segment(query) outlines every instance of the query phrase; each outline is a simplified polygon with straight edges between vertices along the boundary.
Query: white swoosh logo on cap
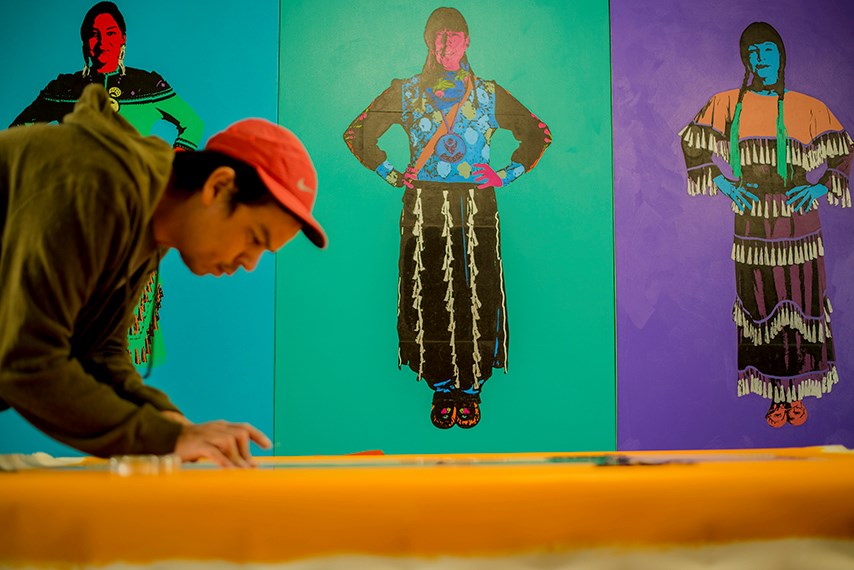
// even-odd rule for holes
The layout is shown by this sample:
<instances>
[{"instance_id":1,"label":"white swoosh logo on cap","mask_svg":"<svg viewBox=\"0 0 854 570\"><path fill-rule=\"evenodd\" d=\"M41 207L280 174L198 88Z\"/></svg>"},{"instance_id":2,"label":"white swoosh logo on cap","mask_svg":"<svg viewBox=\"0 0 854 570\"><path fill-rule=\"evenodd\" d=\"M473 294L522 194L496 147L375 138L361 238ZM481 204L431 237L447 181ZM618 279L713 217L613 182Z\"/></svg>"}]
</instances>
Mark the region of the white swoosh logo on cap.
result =
<instances>
[{"instance_id":1,"label":"white swoosh logo on cap","mask_svg":"<svg viewBox=\"0 0 854 570\"><path fill-rule=\"evenodd\" d=\"M313 193L313 189L309 187L304 183L304 179L300 178L297 183L297 187L300 191L308 193Z\"/></svg>"}]
</instances>

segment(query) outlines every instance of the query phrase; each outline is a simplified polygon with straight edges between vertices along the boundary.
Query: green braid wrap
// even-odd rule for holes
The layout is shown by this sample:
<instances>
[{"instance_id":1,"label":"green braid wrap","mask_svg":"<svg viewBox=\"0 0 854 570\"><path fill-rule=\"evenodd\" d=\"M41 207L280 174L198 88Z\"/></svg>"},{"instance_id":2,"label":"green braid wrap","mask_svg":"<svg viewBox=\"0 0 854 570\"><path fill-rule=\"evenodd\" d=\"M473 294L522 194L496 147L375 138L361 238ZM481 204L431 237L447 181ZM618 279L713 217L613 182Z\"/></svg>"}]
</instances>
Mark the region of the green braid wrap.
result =
<instances>
[{"instance_id":1,"label":"green braid wrap","mask_svg":"<svg viewBox=\"0 0 854 570\"><path fill-rule=\"evenodd\" d=\"M730 163L735 179L741 179L741 168L739 146L739 131L740 119L742 108L742 104L740 100L736 106L730 130Z\"/></svg>"},{"instance_id":2,"label":"green braid wrap","mask_svg":"<svg viewBox=\"0 0 854 570\"><path fill-rule=\"evenodd\" d=\"M787 179L787 162L786 158L788 135L784 121L784 105L783 98L778 98L778 110L776 122L777 171L779 175L785 183ZM736 106L730 130L730 164L736 179L740 179L742 174L740 157L739 140L739 134L740 120L742 109L742 103L738 102Z\"/></svg>"},{"instance_id":3,"label":"green braid wrap","mask_svg":"<svg viewBox=\"0 0 854 570\"><path fill-rule=\"evenodd\" d=\"M778 98L778 111L776 125L777 168L778 173L785 183L787 178L787 164L786 155L788 136L784 121L784 106L783 97Z\"/></svg>"}]
</instances>

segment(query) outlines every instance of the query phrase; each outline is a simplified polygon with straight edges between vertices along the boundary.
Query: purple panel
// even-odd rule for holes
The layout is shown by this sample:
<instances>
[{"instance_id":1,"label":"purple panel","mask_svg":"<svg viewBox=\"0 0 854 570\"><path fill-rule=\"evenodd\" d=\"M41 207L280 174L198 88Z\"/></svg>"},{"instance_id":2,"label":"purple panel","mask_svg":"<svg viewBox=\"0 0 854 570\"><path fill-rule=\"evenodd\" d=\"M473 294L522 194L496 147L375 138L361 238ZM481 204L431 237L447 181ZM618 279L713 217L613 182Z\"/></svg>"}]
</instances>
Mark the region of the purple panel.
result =
<instances>
[{"instance_id":1,"label":"purple panel","mask_svg":"<svg viewBox=\"0 0 854 570\"><path fill-rule=\"evenodd\" d=\"M776 0L772 2L719 1L714 3L677 0L611 0L613 71L618 382L618 450L646 449L772 447L837 444L854 447L854 210L831 208L823 199L821 213L825 242L828 294L833 304L832 324L840 381L829 395L804 400L811 417L802 427L770 428L763 419L770 402L754 394L737 398L736 329L730 313L735 294L734 268L730 256L733 222L729 199L722 195L688 197L684 162L677 134L716 92L739 87L743 74L738 48L740 33L752 21L767 21L779 31L787 48L786 87L823 100L850 133L854 132L854 3L849 0Z\"/></svg>"}]
</instances>

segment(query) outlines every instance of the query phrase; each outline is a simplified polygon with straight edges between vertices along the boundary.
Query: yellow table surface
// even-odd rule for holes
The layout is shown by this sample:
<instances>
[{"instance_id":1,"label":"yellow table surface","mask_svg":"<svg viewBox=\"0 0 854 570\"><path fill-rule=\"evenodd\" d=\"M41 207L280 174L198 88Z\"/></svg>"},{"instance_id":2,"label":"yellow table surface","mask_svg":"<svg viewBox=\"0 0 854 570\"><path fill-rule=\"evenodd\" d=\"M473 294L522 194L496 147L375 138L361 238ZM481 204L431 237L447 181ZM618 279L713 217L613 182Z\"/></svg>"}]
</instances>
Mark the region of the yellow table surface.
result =
<instances>
[{"instance_id":1,"label":"yellow table surface","mask_svg":"<svg viewBox=\"0 0 854 570\"><path fill-rule=\"evenodd\" d=\"M640 547L664 545L693 545L788 538L854 539L854 453L820 448L678 452L356 456L259 458L260 468L252 470L221 470L190 465L171 475L121 477L110 473L105 462L89 459L84 468L35 470L0 474L0 561L13 564L64 562L99 565L119 561L139 563L178 559L269 563L343 554L398 556L486 556L532 552L558 552L602 546ZM649 465L605 466L576 462L581 456L625 457L654 464L671 458L686 462Z\"/></svg>"}]
</instances>

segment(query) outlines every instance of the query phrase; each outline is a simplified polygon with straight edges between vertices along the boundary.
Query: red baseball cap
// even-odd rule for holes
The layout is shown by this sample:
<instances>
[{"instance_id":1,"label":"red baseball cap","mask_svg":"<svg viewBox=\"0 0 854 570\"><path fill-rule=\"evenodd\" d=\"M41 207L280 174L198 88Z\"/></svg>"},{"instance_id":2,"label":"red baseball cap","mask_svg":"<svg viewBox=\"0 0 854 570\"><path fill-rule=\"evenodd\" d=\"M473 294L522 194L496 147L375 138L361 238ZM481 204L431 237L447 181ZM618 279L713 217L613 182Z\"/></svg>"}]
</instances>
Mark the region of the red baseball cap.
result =
<instances>
[{"instance_id":1,"label":"red baseball cap","mask_svg":"<svg viewBox=\"0 0 854 570\"><path fill-rule=\"evenodd\" d=\"M249 118L237 122L211 137L205 146L205 150L216 151L242 161L255 168L259 177L276 199L302 223L302 232L318 247L325 248L328 242L326 234L311 214L317 193L317 175L308 152L295 134L283 127L263 119Z\"/></svg>"}]
</instances>

